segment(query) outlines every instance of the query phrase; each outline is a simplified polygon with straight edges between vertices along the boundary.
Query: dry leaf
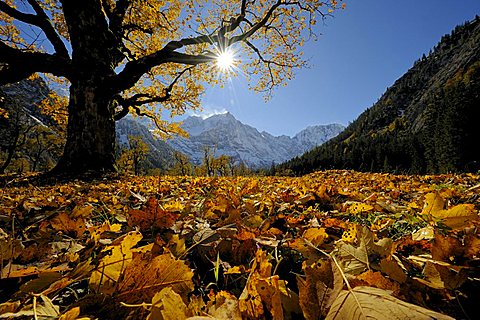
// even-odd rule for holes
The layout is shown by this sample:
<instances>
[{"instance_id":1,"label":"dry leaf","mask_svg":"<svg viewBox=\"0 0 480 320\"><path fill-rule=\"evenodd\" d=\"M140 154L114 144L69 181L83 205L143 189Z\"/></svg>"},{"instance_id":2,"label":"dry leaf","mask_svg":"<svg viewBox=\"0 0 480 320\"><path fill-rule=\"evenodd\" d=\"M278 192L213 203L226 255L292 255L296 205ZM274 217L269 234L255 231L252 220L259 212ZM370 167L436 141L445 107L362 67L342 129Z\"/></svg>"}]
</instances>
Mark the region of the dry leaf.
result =
<instances>
[{"instance_id":1,"label":"dry leaf","mask_svg":"<svg viewBox=\"0 0 480 320\"><path fill-rule=\"evenodd\" d=\"M86 218L90 217L94 209L93 205L87 204L82 206L77 206L73 209L72 213L72 217L75 218L80 218L78 217Z\"/></svg>"},{"instance_id":2,"label":"dry leaf","mask_svg":"<svg viewBox=\"0 0 480 320\"><path fill-rule=\"evenodd\" d=\"M74 307L66 312L60 316L59 320L82 320L78 318L80 314L80 308L78 307ZM81 318L84 319L90 319L88 318Z\"/></svg>"},{"instance_id":3,"label":"dry leaf","mask_svg":"<svg viewBox=\"0 0 480 320\"><path fill-rule=\"evenodd\" d=\"M362 213L365 212L369 212L375 209L374 208L374 207L370 205L363 203L357 202L352 204L348 207L347 212L354 214Z\"/></svg>"},{"instance_id":4,"label":"dry leaf","mask_svg":"<svg viewBox=\"0 0 480 320\"><path fill-rule=\"evenodd\" d=\"M180 215L169 211L164 210L159 206L158 202L155 198L151 197L147 201L144 208L142 210L130 209L128 213L128 225L132 227L137 226L142 230L148 230L152 228L157 229L162 229L172 227Z\"/></svg>"},{"instance_id":5,"label":"dry leaf","mask_svg":"<svg viewBox=\"0 0 480 320\"><path fill-rule=\"evenodd\" d=\"M400 285L386 278L379 272L374 272L370 270L367 271L357 276L357 279L361 280L365 282L370 286L375 287L386 290L397 292L400 290Z\"/></svg>"},{"instance_id":6,"label":"dry leaf","mask_svg":"<svg viewBox=\"0 0 480 320\"><path fill-rule=\"evenodd\" d=\"M16 301L14 302L5 302L0 304L0 316L1 314L10 313L14 313L20 306L20 301Z\"/></svg>"},{"instance_id":7,"label":"dry leaf","mask_svg":"<svg viewBox=\"0 0 480 320\"><path fill-rule=\"evenodd\" d=\"M240 320L242 319L238 301L235 296L225 291L221 291L216 294L214 301L209 302L207 306L208 314L216 319L221 319Z\"/></svg>"},{"instance_id":8,"label":"dry leaf","mask_svg":"<svg viewBox=\"0 0 480 320\"><path fill-rule=\"evenodd\" d=\"M179 294L173 291L171 287L164 287L160 292L156 293L152 299L152 306L151 311L147 318L149 320L182 320L187 318L187 307Z\"/></svg>"},{"instance_id":9,"label":"dry leaf","mask_svg":"<svg viewBox=\"0 0 480 320\"><path fill-rule=\"evenodd\" d=\"M471 224L471 222L479 219L478 213L473 204L461 204L451 208L447 210L433 211L432 216L439 219L442 219L442 222L447 226L453 229L458 229L463 228Z\"/></svg>"},{"instance_id":10,"label":"dry leaf","mask_svg":"<svg viewBox=\"0 0 480 320\"><path fill-rule=\"evenodd\" d=\"M36 279L31 280L22 285L20 288L21 291L27 293L39 293L41 292L47 288L53 283L59 280L62 276L60 273L56 272L43 272L45 273L40 273L38 278Z\"/></svg>"},{"instance_id":11,"label":"dry leaf","mask_svg":"<svg viewBox=\"0 0 480 320\"><path fill-rule=\"evenodd\" d=\"M331 259L327 260L320 260L316 263L310 264L304 261L302 267L302 268L305 273L305 279L297 275L297 282L299 290L299 302L303 312L305 319L318 319L322 316L326 316L331 305L343 287L343 280L338 269Z\"/></svg>"},{"instance_id":12,"label":"dry leaf","mask_svg":"<svg viewBox=\"0 0 480 320\"><path fill-rule=\"evenodd\" d=\"M426 320L453 320L454 318L408 303L391 296L389 292L381 289L370 287L359 286L350 291L345 290L340 293L331 308L325 320L353 320L362 319L395 320L399 319Z\"/></svg>"},{"instance_id":13,"label":"dry leaf","mask_svg":"<svg viewBox=\"0 0 480 320\"><path fill-rule=\"evenodd\" d=\"M66 213L60 213L59 215L52 219L50 223L54 230L63 232L69 234L73 235L78 239L86 230L85 221L81 218L73 219Z\"/></svg>"},{"instance_id":14,"label":"dry leaf","mask_svg":"<svg viewBox=\"0 0 480 320\"><path fill-rule=\"evenodd\" d=\"M16 239L15 240L13 239L1 229L0 230L0 262L3 260L7 260L14 259L20 256L22 252L24 249L24 247L21 241Z\"/></svg>"},{"instance_id":15,"label":"dry leaf","mask_svg":"<svg viewBox=\"0 0 480 320\"><path fill-rule=\"evenodd\" d=\"M328 235L325 230L324 228L308 228L304 233L302 237L305 239L309 241L316 247L320 246L328 237Z\"/></svg>"},{"instance_id":16,"label":"dry leaf","mask_svg":"<svg viewBox=\"0 0 480 320\"><path fill-rule=\"evenodd\" d=\"M434 238L434 229L432 226L428 226L423 228L422 228L413 233L412 234L412 240L417 241L426 240L430 240Z\"/></svg>"},{"instance_id":17,"label":"dry leaf","mask_svg":"<svg viewBox=\"0 0 480 320\"><path fill-rule=\"evenodd\" d=\"M184 296L194 289L192 281L193 272L182 260L178 260L170 254L165 254L154 257L149 253L137 253L134 257L130 264L126 268L122 278L117 287L117 298L121 301L131 303L145 301L150 301L156 292L166 287L170 287L177 293Z\"/></svg>"},{"instance_id":18,"label":"dry leaf","mask_svg":"<svg viewBox=\"0 0 480 320\"><path fill-rule=\"evenodd\" d=\"M408 277L404 270L395 259L389 258L385 258L380 261L379 266L379 270L384 274L388 276L392 279L400 283L405 283L403 282L407 281Z\"/></svg>"},{"instance_id":19,"label":"dry leaf","mask_svg":"<svg viewBox=\"0 0 480 320\"><path fill-rule=\"evenodd\" d=\"M21 317L30 317L30 320L34 318L40 320L56 319L60 315L59 311L59 307L53 304L52 300L47 297L43 295L39 295L39 300L35 295L32 305L29 305L20 311L13 313L8 312L0 315L0 319L7 318L7 319Z\"/></svg>"},{"instance_id":20,"label":"dry leaf","mask_svg":"<svg viewBox=\"0 0 480 320\"><path fill-rule=\"evenodd\" d=\"M142 239L142 235L138 232L133 231L120 238L122 240L116 240L115 245L106 247L103 251L106 255L101 260L97 268L92 273L90 277L89 283L92 288L93 289L106 294L113 294L115 290L117 282L126 268L131 262L133 255L131 248L137 244Z\"/></svg>"},{"instance_id":21,"label":"dry leaf","mask_svg":"<svg viewBox=\"0 0 480 320\"><path fill-rule=\"evenodd\" d=\"M431 215L432 214L439 211L443 210L445 206L445 201L441 195L437 192L431 192L433 193L428 193L425 197L424 207L421 214Z\"/></svg>"}]
</instances>

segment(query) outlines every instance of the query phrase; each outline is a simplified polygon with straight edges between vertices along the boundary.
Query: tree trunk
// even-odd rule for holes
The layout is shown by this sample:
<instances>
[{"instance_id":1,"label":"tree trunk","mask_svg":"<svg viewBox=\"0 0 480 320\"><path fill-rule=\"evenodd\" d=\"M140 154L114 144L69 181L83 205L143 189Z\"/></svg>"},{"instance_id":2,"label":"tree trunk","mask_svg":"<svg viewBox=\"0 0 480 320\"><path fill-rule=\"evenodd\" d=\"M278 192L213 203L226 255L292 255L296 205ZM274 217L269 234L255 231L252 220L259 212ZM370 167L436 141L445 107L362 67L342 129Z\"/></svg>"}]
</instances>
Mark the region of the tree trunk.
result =
<instances>
[{"instance_id":1,"label":"tree trunk","mask_svg":"<svg viewBox=\"0 0 480 320\"><path fill-rule=\"evenodd\" d=\"M69 114L68 119L67 138L63 155L54 169L53 173L76 175L86 173L100 174L115 171L115 159L114 155L115 147L115 123L110 108L111 98L102 94L102 90L100 86L91 85L91 82L78 82L72 84L70 88L70 99L68 109Z\"/></svg>"},{"instance_id":2,"label":"tree trunk","mask_svg":"<svg viewBox=\"0 0 480 320\"><path fill-rule=\"evenodd\" d=\"M7 158L1 166L0 169L0 174L4 174L7 167L8 167L12 160L18 145L18 142L20 134L19 130L15 130L14 134L14 138L12 143L9 146L7 150Z\"/></svg>"}]
</instances>

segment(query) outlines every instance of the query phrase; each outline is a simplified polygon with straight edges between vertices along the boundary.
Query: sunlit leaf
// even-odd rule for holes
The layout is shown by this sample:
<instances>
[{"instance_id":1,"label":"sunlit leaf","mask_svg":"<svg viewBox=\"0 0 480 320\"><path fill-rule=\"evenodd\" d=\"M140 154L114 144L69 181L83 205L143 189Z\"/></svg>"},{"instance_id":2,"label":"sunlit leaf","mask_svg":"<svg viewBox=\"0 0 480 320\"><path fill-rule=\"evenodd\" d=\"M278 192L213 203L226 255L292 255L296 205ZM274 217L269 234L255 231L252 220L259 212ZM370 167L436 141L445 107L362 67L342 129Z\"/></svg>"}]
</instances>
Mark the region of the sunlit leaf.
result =
<instances>
[{"instance_id":1,"label":"sunlit leaf","mask_svg":"<svg viewBox=\"0 0 480 320\"><path fill-rule=\"evenodd\" d=\"M454 319L454 318L411 304L398 299L390 295L389 291L376 288L359 286L350 291L345 290L340 293L331 308L326 318L328 320L338 320L343 319L348 320L365 319L419 319L432 320L436 319L441 320Z\"/></svg>"}]
</instances>

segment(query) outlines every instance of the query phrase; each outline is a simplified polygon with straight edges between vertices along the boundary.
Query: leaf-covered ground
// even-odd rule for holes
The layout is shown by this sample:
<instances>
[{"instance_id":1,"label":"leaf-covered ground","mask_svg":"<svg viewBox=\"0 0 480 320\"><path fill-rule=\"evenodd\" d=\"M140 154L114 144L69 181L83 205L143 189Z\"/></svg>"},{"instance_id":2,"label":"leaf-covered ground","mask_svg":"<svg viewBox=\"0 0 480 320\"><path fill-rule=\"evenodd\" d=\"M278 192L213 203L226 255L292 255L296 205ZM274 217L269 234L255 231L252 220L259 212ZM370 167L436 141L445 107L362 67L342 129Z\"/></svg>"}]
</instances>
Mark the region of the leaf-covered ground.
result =
<instances>
[{"instance_id":1,"label":"leaf-covered ground","mask_svg":"<svg viewBox=\"0 0 480 320\"><path fill-rule=\"evenodd\" d=\"M50 186L6 187L0 188L0 318L75 319L186 319L356 319L364 319L368 316L380 319L426 319L475 318L480 298L480 238L479 233L480 175L398 176L387 174L367 174L350 171L325 171L298 178L266 177L249 178L129 177L117 181L75 182Z\"/></svg>"}]
</instances>

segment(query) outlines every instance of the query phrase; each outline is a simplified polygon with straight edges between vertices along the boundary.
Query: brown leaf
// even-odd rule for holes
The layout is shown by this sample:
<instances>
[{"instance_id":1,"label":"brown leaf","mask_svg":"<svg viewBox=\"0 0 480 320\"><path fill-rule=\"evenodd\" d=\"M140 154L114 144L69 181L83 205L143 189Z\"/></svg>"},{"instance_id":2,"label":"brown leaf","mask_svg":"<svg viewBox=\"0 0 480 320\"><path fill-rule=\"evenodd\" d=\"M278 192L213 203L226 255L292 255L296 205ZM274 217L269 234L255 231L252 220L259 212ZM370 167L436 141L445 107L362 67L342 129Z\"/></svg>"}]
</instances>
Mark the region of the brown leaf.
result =
<instances>
[{"instance_id":1,"label":"brown leaf","mask_svg":"<svg viewBox=\"0 0 480 320\"><path fill-rule=\"evenodd\" d=\"M357 276L357 279L362 280L368 284L370 286L375 287L386 290L397 292L400 290L400 286L396 283L386 278L379 272L374 272L370 270L367 271Z\"/></svg>"},{"instance_id":2,"label":"brown leaf","mask_svg":"<svg viewBox=\"0 0 480 320\"><path fill-rule=\"evenodd\" d=\"M13 302L5 302L0 304L0 315L7 313L14 313L20 306L20 301L17 301Z\"/></svg>"},{"instance_id":3,"label":"brown leaf","mask_svg":"<svg viewBox=\"0 0 480 320\"><path fill-rule=\"evenodd\" d=\"M59 280L62 276L60 273L56 272L43 272L45 273L40 273L38 278L36 279L31 280L21 286L20 290L25 293L39 293L46 289L47 288L53 283Z\"/></svg>"},{"instance_id":4,"label":"brown leaf","mask_svg":"<svg viewBox=\"0 0 480 320\"><path fill-rule=\"evenodd\" d=\"M1 229L0 230L0 261L5 260L15 259L15 258L19 257L24 249L24 247L21 241L17 239L12 238Z\"/></svg>"},{"instance_id":5,"label":"brown leaf","mask_svg":"<svg viewBox=\"0 0 480 320\"><path fill-rule=\"evenodd\" d=\"M400 300L391 296L388 291L376 288L370 287L359 286L350 291L345 290L340 293L331 308L325 320L345 320L370 319L387 320L391 319L434 320L453 320L454 318Z\"/></svg>"},{"instance_id":6,"label":"brown leaf","mask_svg":"<svg viewBox=\"0 0 480 320\"><path fill-rule=\"evenodd\" d=\"M72 213L72 217L75 218L80 218L78 217L86 218L90 217L94 209L94 208L92 205L88 204L85 205L77 206L73 209Z\"/></svg>"},{"instance_id":7,"label":"brown leaf","mask_svg":"<svg viewBox=\"0 0 480 320\"><path fill-rule=\"evenodd\" d=\"M460 229L465 227L469 225L474 221L479 219L478 213L473 204L461 204L451 208L447 210L443 210L432 212L432 216L436 218L441 219L445 225L453 229Z\"/></svg>"},{"instance_id":8,"label":"brown leaf","mask_svg":"<svg viewBox=\"0 0 480 320\"><path fill-rule=\"evenodd\" d=\"M152 197L150 197L147 201L144 208L141 210L134 209L130 209L128 213L128 225L132 227L137 226L142 230L148 230L152 228L157 229L163 229L167 228L172 227L180 215L172 212L161 209L158 204L158 200Z\"/></svg>"},{"instance_id":9,"label":"brown leaf","mask_svg":"<svg viewBox=\"0 0 480 320\"><path fill-rule=\"evenodd\" d=\"M122 278L117 287L117 298L121 301L130 303L144 301L150 301L156 292L166 287L169 287L182 296L193 290L193 285L192 281L193 273L191 269L181 260L177 260L170 254L165 254L154 257L149 253L140 253L135 255L132 261L127 267Z\"/></svg>"},{"instance_id":10,"label":"brown leaf","mask_svg":"<svg viewBox=\"0 0 480 320\"><path fill-rule=\"evenodd\" d=\"M385 258L381 260L379 264L379 268L382 273L387 275L392 279L400 283L405 283L403 282L407 281L408 277L404 270L400 267L399 263L394 259L390 258Z\"/></svg>"},{"instance_id":11,"label":"brown leaf","mask_svg":"<svg viewBox=\"0 0 480 320\"><path fill-rule=\"evenodd\" d=\"M288 247L297 251L301 253L305 259L311 263L315 262L321 258L321 255L318 250L317 250L304 239L302 238L297 238L292 241L288 242Z\"/></svg>"},{"instance_id":12,"label":"brown leaf","mask_svg":"<svg viewBox=\"0 0 480 320\"><path fill-rule=\"evenodd\" d=\"M207 306L208 314L216 319L223 319L240 320L242 319L240 310L238 300L235 296L225 291L221 291L216 294L214 301L209 302Z\"/></svg>"},{"instance_id":13,"label":"brown leaf","mask_svg":"<svg viewBox=\"0 0 480 320\"><path fill-rule=\"evenodd\" d=\"M160 292L156 293L152 299L152 306L151 311L146 320L179 320L187 318L187 307L183 301L180 295L174 291L171 287L164 287Z\"/></svg>"},{"instance_id":14,"label":"brown leaf","mask_svg":"<svg viewBox=\"0 0 480 320\"><path fill-rule=\"evenodd\" d=\"M303 262L302 268L305 273L305 279L297 275L297 282L299 290L299 302L304 316L307 320L312 319L318 319L322 316L326 316L331 305L343 287L343 281L338 269L332 260L319 260L318 262L311 264Z\"/></svg>"},{"instance_id":15,"label":"brown leaf","mask_svg":"<svg viewBox=\"0 0 480 320\"><path fill-rule=\"evenodd\" d=\"M81 218L73 219L66 213L61 213L50 221L52 228L57 231L61 231L68 234L73 234L78 239L86 230L85 221Z\"/></svg>"}]
</instances>

